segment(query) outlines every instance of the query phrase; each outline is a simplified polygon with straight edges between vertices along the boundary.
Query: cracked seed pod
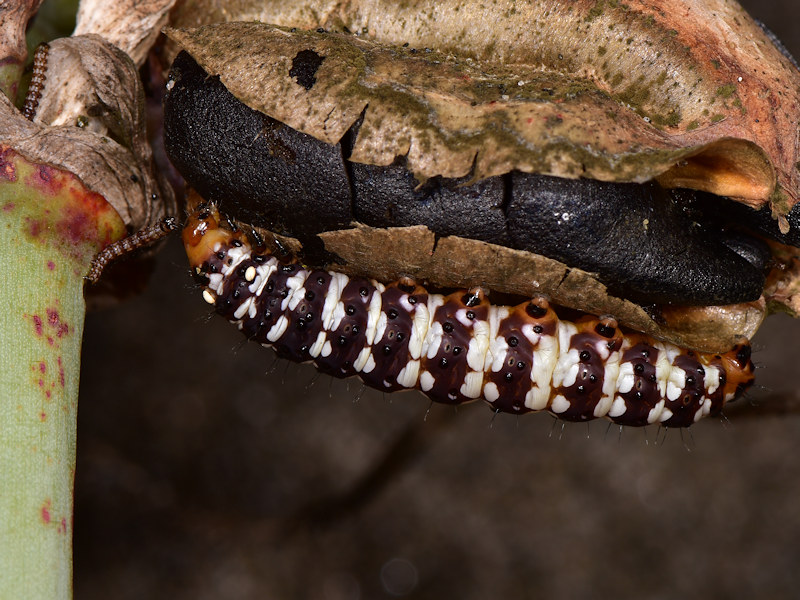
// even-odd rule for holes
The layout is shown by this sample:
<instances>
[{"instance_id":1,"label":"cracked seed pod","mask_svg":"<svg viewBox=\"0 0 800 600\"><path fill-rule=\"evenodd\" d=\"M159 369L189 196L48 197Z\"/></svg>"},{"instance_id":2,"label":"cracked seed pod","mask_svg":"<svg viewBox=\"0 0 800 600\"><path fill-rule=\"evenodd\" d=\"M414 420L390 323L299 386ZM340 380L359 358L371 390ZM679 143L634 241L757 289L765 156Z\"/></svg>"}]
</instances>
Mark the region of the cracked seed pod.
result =
<instances>
[{"instance_id":1,"label":"cracked seed pod","mask_svg":"<svg viewBox=\"0 0 800 600\"><path fill-rule=\"evenodd\" d=\"M457 403L481 397L502 411L546 410L570 421L606 416L619 424L685 426L719 409L753 380L748 346L739 344L759 327L768 301L791 306L798 251L797 140L790 129L800 109L797 67L743 11L725 5L712 26L698 25L711 3L695 6L698 22L677 19L633 5L542 1L488 8L477 5L409 3L382 20L374 2L329 5L314 30L298 29L299 22L218 24L167 33L184 50L173 63L164 107L167 152L193 188L214 207L193 200L184 241L207 300L250 338L340 377L358 374L365 383L385 390L419 388L436 401ZM548 304L536 299L544 293L562 308L552 329ZM759 69L737 40L756 43ZM617 317L569 320L570 310ZM234 216L251 236L226 223L217 210ZM617 333L616 324L656 337ZM288 252L309 269L280 258ZM475 286L492 291L492 306ZM446 297L435 292L442 288L461 290ZM519 21L530 25L513 40ZM519 296L535 300L510 307Z\"/></svg>"},{"instance_id":2,"label":"cracked seed pod","mask_svg":"<svg viewBox=\"0 0 800 600\"><path fill-rule=\"evenodd\" d=\"M478 36L457 54L453 26L471 35L490 19L474 6L455 19L445 19L447 2L424 27L402 15L383 20L375 3L329 7L315 23L261 13L287 25L331 26L369 32L368 36L295 31L251 23L232 23L169 33L205 71L200 77L209 86L193 98L229 92L246 107L223 105L221 118L245 123L231 138L178 124L198 109L211 131L214 107L193 100L170 112L177 94L167 104L167 133L173 159L200 193L244 221L297 238L318 264L336 263L339 270L389 280L407 274L444 288L478 285L521 297L546 292L559 304L595 314L613 314L627 326L687 346L710 350L728 349L739 336L751 337L764 315L763 270L772 264L760 231L754 236L740 233L741 222L764 217L764 229L783 242L777 265L770 274L768 292L780 287L785 293L767 298L791 306L796 252L789 249L796 232L782 235L786 223L747 208L771 205L772 213L788 215L797 198L796 171L786 169L798 152L793 136L768 137L765 124L788 123L798 111L797 70L741 9L725 11L773 67L754 74L751 57L726 46L709 60L709 32L669 30L663 50L638 77L652 94L631 94L604 78L599 67L630 73L628 53L641 53L670 21L670 13L653 18L629 6L618 26L627 24L623 50L611 43L619 36L608 23L619 11L580 13L574 3L530 2L527 22L540 23L537 10L565 11L587 36L605 34L598 58L574 47L566 36L546 36L553 47L544 47L535 27L518 34L538 42L497 51L497 44L511 35L502 20L493 38L497 60L487 60L486 36ZM685 245L680 233L694 227L701 223L690 241L699 253L664 270L684 275L656 290L651 283L664 275L650 255L677 256ZM764 88L777 73L785 84L778 103L737 92L746 81L708 87L739 72L749 72L746 85ZM282 152L302 175L283 169L279 188L263 187L269 178L254 177L260 156L279 157ZM631 216L613 234L624 241L611 245L606 234L587 239L585 219L608 221L622 209ZM535 226L535 208L553 207L554 198L570 198L571 205L558 204L560 218ZM694 54L671 39L703 39L702 49ZM539 240L551 231L548 248L531 246L531 227ZM171 84L180 90L192 67L184 66ZM635 253L642 239L657 238L652 252ZM736 213L744 204L739 222L721 222L720 213ZM710 194L666 193L662 188L693 188ZM214 92L205 74L219 75L223 88ZM317 233L329 255L311 253ZM604 204L610 211L587 215L585 206ZM578 259L606 248L600 263ZM747 278L747 288L734 293L726 285ZM736 256L718 263L712 259L734 247ZM577 246L570 254L557 249L559 239ZM476 190L483 204L464 198L466 189ZM688 77L711 72L687 88ZM575 229L564 229L564 215L575 223ZM675 238L681 240L676 248L661 243ZM295 194L280 193L285 181ZM553 28L569 29L555 18ZM566 178L580 177L571 189ZM703 298L708 288L722 291ZM293 130L299 142L284 137Z\"/></svg>"}]
</instances>

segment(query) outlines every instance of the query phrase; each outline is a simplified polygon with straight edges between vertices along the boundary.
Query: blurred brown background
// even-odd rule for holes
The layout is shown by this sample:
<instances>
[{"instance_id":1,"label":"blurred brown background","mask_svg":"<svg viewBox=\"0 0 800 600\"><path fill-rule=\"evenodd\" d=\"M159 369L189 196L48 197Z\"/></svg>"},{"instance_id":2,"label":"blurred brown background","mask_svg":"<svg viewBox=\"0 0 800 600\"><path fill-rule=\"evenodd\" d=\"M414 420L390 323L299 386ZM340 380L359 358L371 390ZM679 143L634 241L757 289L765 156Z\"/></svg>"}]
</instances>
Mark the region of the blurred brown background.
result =
<instances>
[{"instance_id":1,"label":"blurred brown background","mask_svg":"<svg viewBox=\"0 0 800 600\"><path fill-rule=\"evenodd\" d=\"M634 598L795 598L800 591L800 411L800 352L800 322L773 316L754 340L761 388L728 412L729 421L708 420L683 433L672 431L663 440L655 429L619 431L603 422L561 425L545 415L493 417L485 406L435 407L419 394L387 396L317 374L309 367L273 361L272 352L241 341L239 332L219 319L212 319L188 275L177 238L162 253L149 291L114 309L90 315L86 328L80 410L75 525L75 595L78 600L107 598L244 599L254 598L336 600L411 598L511 599L597 597ZM796 56L800 56L800 3L795 0L744 1L745 6L774 30Z\"/></svg>"}]
</instances>

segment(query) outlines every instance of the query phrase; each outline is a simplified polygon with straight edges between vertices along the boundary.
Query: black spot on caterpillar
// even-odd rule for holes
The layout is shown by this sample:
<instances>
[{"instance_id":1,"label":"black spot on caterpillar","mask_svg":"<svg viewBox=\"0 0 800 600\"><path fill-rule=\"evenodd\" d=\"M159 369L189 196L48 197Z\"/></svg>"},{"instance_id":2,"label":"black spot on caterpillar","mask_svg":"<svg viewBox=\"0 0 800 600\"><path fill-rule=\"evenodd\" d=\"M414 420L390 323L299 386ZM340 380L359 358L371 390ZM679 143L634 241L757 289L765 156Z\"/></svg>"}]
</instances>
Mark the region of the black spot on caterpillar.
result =
<instances>
[{"instance_id":1,"label":"black spot on caterpillar","mask_svg":"<svg viewBox=\"0 0 800 600\"><path fill-rule=\"evenodd\" d=\"M25 118L32 121L35 116L45 83L49 48L48 43L41 43L37 48L34 55L32 77L30 83L22 109L22 113Z\"/></svg>"},{"instance_id":2,"label":"black spot on caterpillar","mask_svg":"<svg viewBox=\"0 0 800 600\"><path fill-rule=\"evenodd\" d=\"M97 283L107 265L118 258L150 245L165 237L171 232L178 228L178 223L174 217L166 217L157 224L144 228L129 236L105 247L93 260L89 271L85 277L91 284Z\"/></svg>"},{"instance_id":3,"label":"black spot on caterpillar","mask_svg":"<svg viewBox=\"0 0 800 600\"><path fill-rule=\"evenodd\" d=\"M515 306L491 305L480 288L446 295L431 293L408 278L386 285L373 280L353 278L331 271L305 269L302 265L255 249L242 231L230 229L215 206L201 204L191 213L182 236L196 278L205 288L202 296L251 340L273 347L281 357L300 362L313 361L319 370L337 377L359 376L367 385L386 391L420 389L434 401L457 404L483 398L494 410L516 414L546 410L562 420L581 421L605 417L618 424L636 426L656 424L666 427L687 427L706 415L715 414L754 381L749 344L744 340L726 354L706 354L680 348L642 334L622 332L614 319L587 316L573 323L559 318L546 299L538 297Z\"/></svg>"}]
</instances>

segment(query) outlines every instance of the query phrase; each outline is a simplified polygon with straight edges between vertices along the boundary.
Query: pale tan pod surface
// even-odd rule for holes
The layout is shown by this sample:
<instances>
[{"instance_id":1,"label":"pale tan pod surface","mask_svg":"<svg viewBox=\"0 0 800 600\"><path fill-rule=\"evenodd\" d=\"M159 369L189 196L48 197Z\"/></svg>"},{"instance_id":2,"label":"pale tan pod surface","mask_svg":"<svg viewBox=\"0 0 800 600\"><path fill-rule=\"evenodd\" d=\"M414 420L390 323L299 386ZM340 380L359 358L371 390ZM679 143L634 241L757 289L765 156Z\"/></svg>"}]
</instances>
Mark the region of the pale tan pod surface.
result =
<instances>
[{"instance_id":1,"label":"pale tan pod surface","mask_svg":"<svg viewBox=\"0 0 800 600\"><path fill-rule=\"evenodd\" d=\"M800 140L797 123L800 106L800 73L776 48L753 19L735 2L728 0L660 0L650 1L544 0L480 2L453 0L422 0L397 3L389 0L315 1L287 3L276 0L227 2L223 8L207 0L190 0L177 7L172 21L175 26L199 25L198 16L205 10L204 21L256 20L288 27L346 29L380 42L435 50L475 60L519 66L522 81L527 68L584 79L616 101L613 115L598 120L641 118L628 139L637 141L640 150L672 148L694 149L660 176L663 184L688 186L738 198L757 207L771 198L775 209L784 214L800 195ZM728 138L751 141L766 154L774 172L767 168L760 153L743 143L720 142ZM619 171L599 178L617 180L642 180ZM553 168L552 175L580 176ZM235 91L236 96L249 104L243 89ZM368 161L366 153L358 158Z\"/></svg>"}]
</instances>

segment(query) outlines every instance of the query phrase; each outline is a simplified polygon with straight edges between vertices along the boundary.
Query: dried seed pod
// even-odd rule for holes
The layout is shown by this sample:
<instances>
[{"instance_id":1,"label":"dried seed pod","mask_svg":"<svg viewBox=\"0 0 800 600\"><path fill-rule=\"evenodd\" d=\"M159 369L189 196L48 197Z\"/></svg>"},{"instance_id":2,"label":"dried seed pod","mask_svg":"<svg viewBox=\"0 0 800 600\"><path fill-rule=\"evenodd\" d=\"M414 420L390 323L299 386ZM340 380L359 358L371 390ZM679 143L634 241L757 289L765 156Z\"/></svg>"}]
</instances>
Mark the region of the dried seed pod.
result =
<instances>
[{"instance_id":1,"label":"dried seed pod","mask_svg":"<svg viewBox=\"0 0 800 600\"><path fill-rule=\"evenodd\" d=\"M613 314L622 325L692 349L725 353L743 337L750 338L764 317L766 301L800 304L792 294L798 237L787 225L798 220L797 141L790 128L800 114L799 75L794 65L737 6L718 6L720 20L734 28L733 38L756 40L765 68L755 74L753 57L721 45L719 34L702 19L682 24L675 7L657 11L638 2L597 12L584 3L544 0L529 2L520 15L532 26L521 31L500 14L506 5L470 6L453 19L454 2L436 3L423 25L420 2L394 9L395 19L382 19L383 2L364 0L317 13L322 28L371 32L362 37L323 29L305 31L255 23L232 23L168 32L188 53L174 63L165 104L167 147L173 161L202 196L242 222L280 234L303 264L387 282L408 275L441 289L480 286L498 293L529 298L545 292L558 305L598 315ZM298 26L298 13L288 10L276 23ZM704 12L708 7L682 1L683 9ZM616 25L624 22L628 43L621 43ZM648 49L656 42L661 50L654 59ZM780 89L769 86L779 73Z\"/></svg>"}]
</instances>

